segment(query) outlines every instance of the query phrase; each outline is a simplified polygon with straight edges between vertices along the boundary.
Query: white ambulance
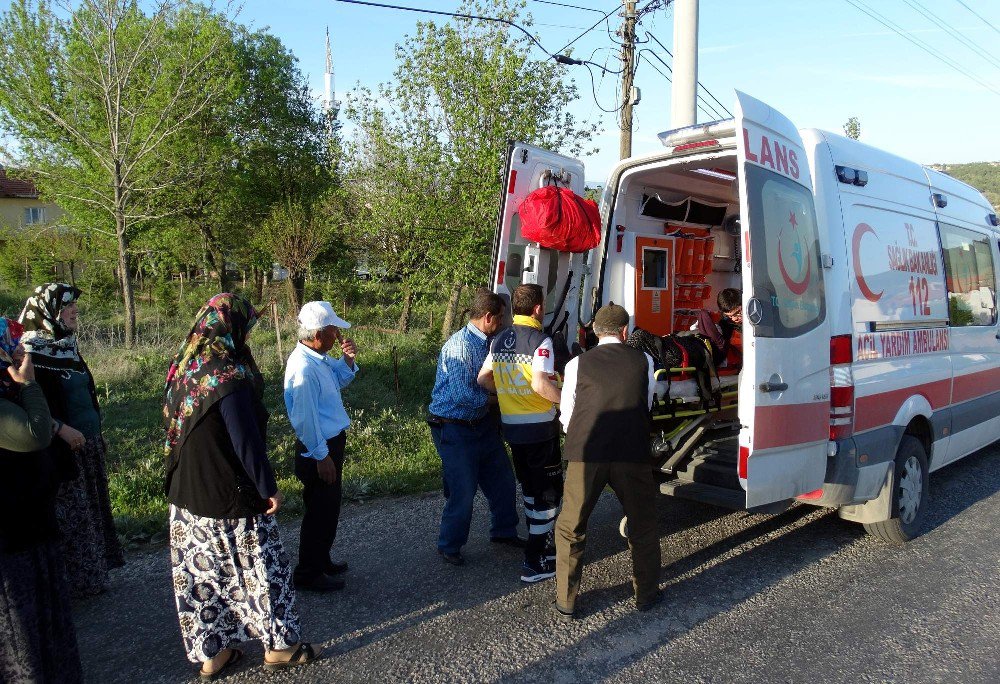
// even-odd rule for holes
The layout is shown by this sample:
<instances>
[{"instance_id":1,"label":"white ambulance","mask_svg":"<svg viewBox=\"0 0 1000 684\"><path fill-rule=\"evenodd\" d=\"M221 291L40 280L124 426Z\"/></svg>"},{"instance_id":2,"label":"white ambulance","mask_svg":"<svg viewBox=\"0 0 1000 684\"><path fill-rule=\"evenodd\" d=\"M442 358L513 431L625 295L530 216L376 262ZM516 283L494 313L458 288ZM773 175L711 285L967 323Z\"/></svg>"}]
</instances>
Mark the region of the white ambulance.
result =
<instances>
[{"instance_id":1,"label":"white ambulance","mask_svg":"<svg viewBox=\"0 0 1000 684\"><path fill-rule=\"evenodd\" d=\"M507 296L519 282L540 283L547 293L547 326L577 354L586 343L582 335L598 307L614 301L630 310L633 326L661 335L688 329L698 308L713 309L717 291L731 286L743 291L742 372L714 377L714 400L696 396L681 378L671 383L654 410L659 458L656 464L663 493L747 510L776 512L796 500L829 507L888 541L905 541L919 533L928 500L928 473L1000 439L1000 329L997 316L998 220L982 194L951 177L844 137L815 129L799 129L772 107L737 91L736 118L662 133L663 152L624 160L611 173L600 204L604 235L599 246L584 254L557 253L521 238L517 206L533 189L555 181L584 194L584 169L581 162L523 144L511 144L502 209L494 242L492 276L495 291Z\"/></svg>"}]
</instances>

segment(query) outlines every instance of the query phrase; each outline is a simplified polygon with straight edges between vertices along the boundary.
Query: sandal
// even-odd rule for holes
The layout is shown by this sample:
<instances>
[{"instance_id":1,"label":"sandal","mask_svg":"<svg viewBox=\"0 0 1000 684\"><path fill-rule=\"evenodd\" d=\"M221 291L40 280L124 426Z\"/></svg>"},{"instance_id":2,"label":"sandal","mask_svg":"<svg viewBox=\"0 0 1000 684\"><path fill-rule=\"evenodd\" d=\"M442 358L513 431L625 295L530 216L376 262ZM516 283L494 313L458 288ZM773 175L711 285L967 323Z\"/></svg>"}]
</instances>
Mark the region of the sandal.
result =
<instances>
[{"instance_id":1,"label":"sandal","mask_svg":"<svg viewBox=\"0 0 1000 684\"><path fill-rule=\"evenodd\" d=\"M199 671L199 680L202 682L209 682L213 681L222 675L229 668L237 664L242 658L244 654L239 648L231 648L229 657L223 665L217 670L211 673L207 673L202 670Z\"/></svg>"},{"instance_id":2,"label":"sandal","mask_svg":"<svg viewBox=\"0 0 1000 684\"><path fill-rule=\"evenodd\" d=\"M278 662L268 662L265 656L264 665L267 670L274 671L304 665L316 660L317 656L312 644L300 642L297 648L288 661Z\"/></svg>"}]
</instances>

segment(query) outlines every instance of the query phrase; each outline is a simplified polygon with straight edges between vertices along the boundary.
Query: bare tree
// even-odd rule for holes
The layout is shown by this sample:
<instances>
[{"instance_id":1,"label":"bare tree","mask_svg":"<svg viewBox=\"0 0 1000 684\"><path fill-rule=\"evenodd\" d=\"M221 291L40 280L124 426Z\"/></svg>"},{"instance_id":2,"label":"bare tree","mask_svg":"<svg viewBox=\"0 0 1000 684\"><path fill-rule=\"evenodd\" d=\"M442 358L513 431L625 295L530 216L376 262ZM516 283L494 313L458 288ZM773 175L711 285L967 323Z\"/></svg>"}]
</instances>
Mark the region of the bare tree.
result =
<instances>
[{"instance_id":1,"label":"bare tree","mask_svg":"<svg viewBox=\"0 0 1000 684\"><path fill-rule=\"evenodd\" d=\"M134 346L136 317L130 244L145 224L176 211L165 191L188 173L182 162L160 156L164 146L226 88L228 76L215 63L231 39L225 20L208 8L182 0L161 0L141 6L134 0L87 0L58 2L56 9L46 0L15 0L0 22L3 44L0 48L0 124L18 141L17 157L35 173L42 193L63 205L80 226L115 239L117 247L118 273L125 312L125 345Z\"/></svg>"}]
</instances>

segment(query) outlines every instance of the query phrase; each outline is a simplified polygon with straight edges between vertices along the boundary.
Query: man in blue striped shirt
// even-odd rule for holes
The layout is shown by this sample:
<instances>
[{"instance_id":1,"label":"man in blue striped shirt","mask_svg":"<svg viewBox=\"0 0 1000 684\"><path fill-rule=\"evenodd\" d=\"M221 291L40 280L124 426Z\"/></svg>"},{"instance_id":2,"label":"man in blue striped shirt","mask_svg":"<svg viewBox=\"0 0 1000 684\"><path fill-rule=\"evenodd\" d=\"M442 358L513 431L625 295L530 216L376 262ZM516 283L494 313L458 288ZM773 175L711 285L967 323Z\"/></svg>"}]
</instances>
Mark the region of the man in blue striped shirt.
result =
<instances>
[{"instance_id":1,"label":"man in blue striped shirt","mask_svg":"<svg viewBox=\"0 0 1000 684\"><path fill-rule=\"evenodd\" d=\"M305 512L302 521L298 563L293 574L296 586L306 590L329 591L343 589L343 580L333 576L345 572L348 564L332 562L330 552L335 539L342 502L342 478L347 429L350 421L344 407L341 392L353 379L358 370L354 340L341 338L340 329L351 325L336 315L329 302L307 302L299 313L299 341L287 361L284 384L284 398L289 418L297 437L295 468L296 476L302 481ZM342 356L335 360L327 354L339 342Z\"/></svg>"},{"instance_id":2,"label":"man in blue striped shirt","mask_svg":"<svg viewBox=\"0 0 1000 684\"><path fill-rule=\"evenodd\" d=\"M487 338L502 327L505 306L502 298L482 287L476 292L470 312L470 322L447 341L441 349L428 417L433 441L442 461L442 474L445 502L437 549L445 561L453 565L465 564L460 548L467 542L477 487L482 490L489 503L491 514L491 541L523 548L524 541L517 536L518 518L515 507L515 479L500 433L495 400L477 382L477 375L487 355Z\"/></svg>"}]
</instances>

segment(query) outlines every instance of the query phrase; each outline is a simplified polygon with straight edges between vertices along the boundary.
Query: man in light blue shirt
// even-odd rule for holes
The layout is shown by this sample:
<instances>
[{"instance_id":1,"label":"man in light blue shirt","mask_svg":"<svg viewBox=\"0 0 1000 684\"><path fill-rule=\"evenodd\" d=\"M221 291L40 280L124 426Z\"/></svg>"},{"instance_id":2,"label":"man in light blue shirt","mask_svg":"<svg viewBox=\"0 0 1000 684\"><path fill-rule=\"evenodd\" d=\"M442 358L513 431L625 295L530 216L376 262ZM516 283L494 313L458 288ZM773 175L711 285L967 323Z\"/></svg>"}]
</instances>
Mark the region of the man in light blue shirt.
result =
<instances>
[{"instance_id":1,"label":"man in light blue shirt","mask_svg":"<svg viewBox=\"0 0 1000 684\"><path fill-rule=\"evenodd\" d=\"M299 341L287 362L284 383L284 398L289 418L297 437L295 469L296 475L302 482L305 513L302 521L298 564L294 573L295 584L299 588L318 591L332 591L344 588L343 580L333 576L345 572L348 564L332 562L330 551L336 536L342 500L342 479L346 432L350 422L342 401L341 390L351 382L358 370L354 340L341 337L340 330L351 325L336 315L328 301L305 303L299 314ZM339 342L343 356L335 360L327 354Z\"/></svg>"}]
</instances>

